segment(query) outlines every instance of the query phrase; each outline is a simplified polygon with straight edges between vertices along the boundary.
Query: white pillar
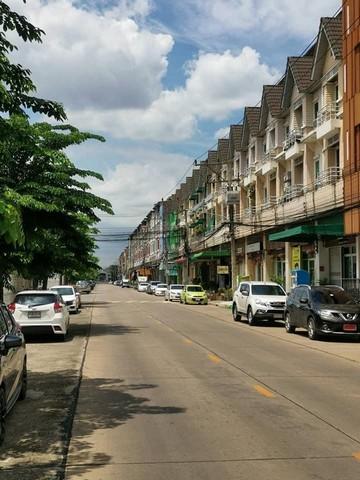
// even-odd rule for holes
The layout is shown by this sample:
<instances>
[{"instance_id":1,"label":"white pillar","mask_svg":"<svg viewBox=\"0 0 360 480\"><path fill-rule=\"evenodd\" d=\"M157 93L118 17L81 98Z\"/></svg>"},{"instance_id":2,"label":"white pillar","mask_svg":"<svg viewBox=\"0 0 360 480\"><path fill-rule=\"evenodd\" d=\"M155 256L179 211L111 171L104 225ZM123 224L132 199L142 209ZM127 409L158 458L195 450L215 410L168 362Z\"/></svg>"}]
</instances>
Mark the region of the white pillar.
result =
<instances>
[{"instance_id":1,"label":"white pillar","mask_svg":"<svg viewBox=\"0 0 360 480\"><path fill-rule=\"evenodd\" d=\"M291 246L290 242L285 242L285 287L287 292L290 292L291 290L292 285L291 280Z\"/></svg>"}]
</instances>

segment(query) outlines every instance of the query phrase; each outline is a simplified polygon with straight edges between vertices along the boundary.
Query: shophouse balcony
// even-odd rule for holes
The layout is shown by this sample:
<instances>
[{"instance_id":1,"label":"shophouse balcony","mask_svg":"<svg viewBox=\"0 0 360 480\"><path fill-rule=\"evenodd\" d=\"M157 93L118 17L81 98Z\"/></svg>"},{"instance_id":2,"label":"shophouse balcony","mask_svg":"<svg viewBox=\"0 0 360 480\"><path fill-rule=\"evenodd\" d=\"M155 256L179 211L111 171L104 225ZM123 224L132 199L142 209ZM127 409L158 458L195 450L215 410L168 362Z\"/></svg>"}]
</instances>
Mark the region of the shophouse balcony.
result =
<instances>
[{"instance_id":1,"label":"shophouse balcony","mask_svg":"<svg viewBox=\"0 0 360 480\"><path fill-rule=\"evenodd\" d=\"M292 201L292 200L301 196L304 194L304 186L301 184L296 184L291 186L287 187L284 188L284 194L278 199L278 203L281 204Z\"/></svg>"},{"instance_id":2,"label":"shophouse balcony","mask_svg":"<svg viewBox=\"0 0 360 480\"><path fill-rule=\"evenodd\" d=\"M254 207L249 207L245 209L244 209L243 213L243 217L248 219L254 217L256 214L256 207L252 206Z\"/></svg>"},{"instance_id":3,"label":"shophouse balcony","mask_svg":"<svg viewBox=\"0 0 360 480\"><path fill-rule=\"evenodd\" d=\"M277 150L273 149L268 152L265 155L262 162L262 175L264 175L276 169L277 165L277 163L275 159L276 157L276 151Z\"/></svg>"},{"instance_id":4,"label":"shophouse balcony","mask_svg":"<svg viewBox=\"0 0 360 480\"><path fill-rule=\"evenodd\" d=\"M222 203L225 201L226 193L228 191L226 186L222 186L216 191L215 195L216 195L217 204Z\"/></svg>"},{"instance_id":5,"label":"shophouse balcony","mask_svg":"<svg viewBox=\"0 0 360 480\"><path fill-rule=\"evenodd\" d=\"M298 157L302 155L304 151L304 144L302 143L303 135L302 130L298 129L292 130L283 143L283 149L285 153L285 159L290 160Z\"/></svg>"},{"instance_id":6,"label":"shophouse balcony","mask_svg":"<svg viewBox=\"0 0 360 480\"><path fill-rule=\"evenodd\" d=\"M263 160L258 160L260 161L256 161L254 165L255 169L255 175L262 175L262 172Z\"/></svg>"},{"instance_id":7,"label":"shophouse balcony","mask_svg":"<svg viewBox=\"0 0 360 480\"><path fill-rule=\"evenodd\" d=\"M244 177L244 183L243 181L244 187L245 187L256 181L255 170L255 165L252 165L246 169Z\"/></svg>"},{"instance_id":8,"label":"shophouse balcony","mask_svg":"<svg viewBox=\"0 0 360 480\"><path fill-rule=\"evenodd\" d=\"M316 121L316 138L319 140L324 138L328 138L336 134L340 130L342 123L340 111L340 106L339 102L331 102L321 109L318 114Z\"/></svg>"},{"instance_id":9,"label":"shophouse balcony","mask_svg":"<svg viewBox=\"0 0 360 480\"><path fill-rule=\"evenodd\" d=\"M277 197L275 196L271 196L263 203L258 206L257 209L259 211L263 211L274 207L277 203Z\"/></svg>"},{"instance_id":10,"label":"shophouse balcony","mask_svg":"<svg viewBox=\"0 0 360 480\"><path fill-rule=\"evenodd\" d=\"M329 168L320 173L316 179L314 183L315 189L317 189L325 186L330 184L330 185L334 184L339 181L342 177L342 169L337 167L329 167Z\"/></svg>"}]
</instances>

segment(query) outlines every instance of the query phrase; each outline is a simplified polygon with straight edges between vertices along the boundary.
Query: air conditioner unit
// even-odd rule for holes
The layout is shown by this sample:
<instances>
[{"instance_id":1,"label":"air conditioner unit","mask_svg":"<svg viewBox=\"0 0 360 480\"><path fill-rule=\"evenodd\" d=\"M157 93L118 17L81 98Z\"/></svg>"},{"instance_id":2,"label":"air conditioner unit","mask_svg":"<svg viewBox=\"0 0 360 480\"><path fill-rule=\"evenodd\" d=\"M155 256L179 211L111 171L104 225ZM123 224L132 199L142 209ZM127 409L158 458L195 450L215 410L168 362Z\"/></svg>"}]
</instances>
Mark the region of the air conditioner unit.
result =
<instances>
[{"instance_id":1,"label":"air conditioner unit","mask_svg":"<svg viewBox=\"0 0 360 480\"><path fill-rule=\"evenodd\" d=\"M290 183L291 181L291 171L290 171L286 173L283 178L284 183Z\"/></svg>"}]
</instances>

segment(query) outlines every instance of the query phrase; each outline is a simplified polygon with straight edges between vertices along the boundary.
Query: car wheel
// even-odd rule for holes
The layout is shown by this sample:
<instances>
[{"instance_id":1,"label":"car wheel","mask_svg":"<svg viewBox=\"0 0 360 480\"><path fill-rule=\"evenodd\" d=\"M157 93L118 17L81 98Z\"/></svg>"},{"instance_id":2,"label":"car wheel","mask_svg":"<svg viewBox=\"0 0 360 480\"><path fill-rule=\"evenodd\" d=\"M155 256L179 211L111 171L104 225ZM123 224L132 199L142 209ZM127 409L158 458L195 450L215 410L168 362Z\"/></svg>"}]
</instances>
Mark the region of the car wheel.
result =
<instances>
[{"instance_id":1,"label":"car wheel","mask_svg":"<svg viewBox=\"0 0 360 480\"><path fill-rule=\"evenodd\" d=\"M27 390L27 369L26 358L24 361L22 376L21 383L21 388L19 396L19 400L23 400L26 398Z\"/></svg>"},{"instance_id":2,"label":"car wheel","mask_svg":"<svg viewBox=\"0 0 360 480\"><path fill-rule=\"evenodd\" d=\"M3 388L1 388L0 391L0 446L3 442L5 437L5 424L6 406L6 402L5 393Z\"/></svg>"},{"instance_id":3,"label":"car wheel","mask_svg":"<svg viewBox=\"0 0 360 480\"><path fill-rule=\"evenodd\" d=\"M308 320L308 335L309 339L314 340L318 339L318 334L316 331L316 327L314 319L311 316Z\"/></svg>"},{"instance_id":4,"label":"car wheel","mask_svg":"<svg viewBox=\"0 0 360 480\"><path fill-rule=\"evenodd\" d=\"M296 329L296 327L295 326L291 324L290 317L290 316L289 312L286 312L285 319L285 329L287 333L295 333Z\"/></svg>"},{"instance_id":5,"label":"car wheel","mask_svg":"<svg viewBox=\"0 0 360 480\"><path fill-rule=\"evenodd\" d=\"M252 326L256 325L255 324L255 320L252 309L253 308L249 307L247 312L247 316L248 324Z\"/></svg>"},{"instance_id":6,"label":"car wheel","mask_svg":"<svg viewBox=\"0 0 360 480\"><path fill-rule=\"evenodd\" d=\"M234 321L239 321L241 320L241 316L238 311L236 304L234 302L233 306L232 311Z\"/></svg>"}]
</instances>

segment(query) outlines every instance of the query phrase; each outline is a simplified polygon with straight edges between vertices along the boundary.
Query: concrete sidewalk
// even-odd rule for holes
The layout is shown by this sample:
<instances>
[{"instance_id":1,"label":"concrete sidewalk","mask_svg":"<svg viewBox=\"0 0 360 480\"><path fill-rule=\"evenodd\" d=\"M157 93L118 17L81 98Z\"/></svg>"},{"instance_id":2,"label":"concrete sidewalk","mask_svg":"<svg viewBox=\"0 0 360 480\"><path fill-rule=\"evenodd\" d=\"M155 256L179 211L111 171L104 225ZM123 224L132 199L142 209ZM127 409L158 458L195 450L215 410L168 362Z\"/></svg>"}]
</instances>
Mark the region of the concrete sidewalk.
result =
<instances>
[{"instance_id":1,"label":"concrete sidewalk","mask_svg":"<svg viewBox=\"0 0 360 480\"><path fill-rule=\"evenodd\" d=\"M220 307L228 309L231 309L232 305L232 301L227 301L215 300L213 301L209 301L209 305Z\"/></svg>"}]
</instances>

